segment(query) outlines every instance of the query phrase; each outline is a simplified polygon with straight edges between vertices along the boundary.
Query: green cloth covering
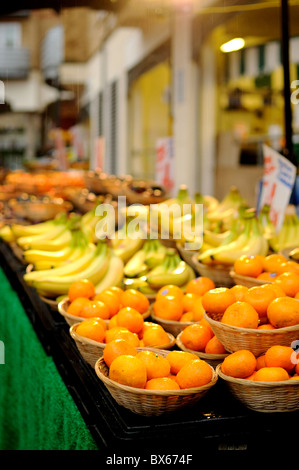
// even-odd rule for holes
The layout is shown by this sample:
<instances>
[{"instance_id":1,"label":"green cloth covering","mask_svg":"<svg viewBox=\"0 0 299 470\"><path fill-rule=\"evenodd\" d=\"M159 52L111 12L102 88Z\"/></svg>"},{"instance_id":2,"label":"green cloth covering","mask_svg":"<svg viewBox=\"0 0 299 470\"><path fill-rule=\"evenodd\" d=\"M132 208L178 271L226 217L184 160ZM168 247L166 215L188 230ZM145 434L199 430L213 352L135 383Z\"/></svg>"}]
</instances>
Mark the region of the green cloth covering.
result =
<instances>
[{"instance_id":1,"label":"green cloth covering","mask_svg":"<svg viewBox=\"0 0 299 470\"><path fill-rule=\"evenodd\" d=\"M52 357L47 356L25 312L17 294L12 288L4 273L0 269L0 340L4 343L5 351L5 364L0 362L0 450L97 450L96 445L76 405L68 391L55 365Z\"/></svg>"}]
</instances>

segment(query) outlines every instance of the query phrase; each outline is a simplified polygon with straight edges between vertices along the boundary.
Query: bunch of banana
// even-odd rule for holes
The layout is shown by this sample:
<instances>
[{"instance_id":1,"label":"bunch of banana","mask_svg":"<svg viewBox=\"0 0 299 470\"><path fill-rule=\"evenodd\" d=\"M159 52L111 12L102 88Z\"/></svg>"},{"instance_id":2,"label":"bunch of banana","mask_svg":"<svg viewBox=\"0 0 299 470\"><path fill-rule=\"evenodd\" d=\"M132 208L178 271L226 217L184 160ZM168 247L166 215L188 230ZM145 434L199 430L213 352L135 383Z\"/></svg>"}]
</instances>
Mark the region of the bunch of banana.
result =
<instances>
[{"instance_id":1,"label":"bunch of banana","mask_svg":"<svg viewBox=\"0 0 299 470\"><path fill-rule=\"evenodd\" d=\"M212 226L220 220L228 229L233 219L233 218L237 217L240 206L246 203L244 199L241 195L239 191L236 187L231 187L231 188L227 195L223 199L216 207L215 210L208 211L208 218Z\"/></svg>"},{"instance_id":2,"label":"bunch of banana","mask_svg":"<svg viewBox=\"0 0 299 470\"><path fill-rule=\"evenodd\" d=\"M269 239L269 244L273 251L278 252L285 249L289 248L293 248L299 246L299 220L297 215L295 211L292 213L286 213L284 219L282 226L278 234Z\"/></svg>"},{"instance_id":3,"label":"bunch of banana","mask_svg":"<svg viewBox=\"0 0 299 470\"><path fill-rule=\"evenodd\" d=\"M110 239L112 248L116 256L120 257L124 263L127 263L130 258L141 249L145 242L146 234L140 226L139 233L135 231L136 227L130 220L119 229L119 230L115 232L114 236Z\"/></svg>"},{"instance_id":4,"label":"bunch of banana","mask_svg":"<svg viewBox=\"0 0 299 470\"><path fill-rule=\"evenodd\" d=\"M123 278L124 272L124 264L121 258L117 256L111 251L108 267L105 275L95 286L95 290L96 294L101 292L114 286L121 286Z\"/></svg>"},{"instance_id":5,"label":"bunch of banana","mask_svg":"<svg viewBox=\"0 0 299 470\"><path fill-rule=\"evenodd\" d=\"M40 230L37 230L36 233L32 234L34 226L28 226L28 230L29 234L21 236L16 239L16 243L24 250L34 249L39 250L56 251L65 247L71 242L72 236L72 231L77 225L80 218L75 216L68 219L64 213L61 217L53 220L47 226L40 226ZM16 226L12 225L12 231L14 232Z\"/></svg>"},{"instance_id":6,"label":"bunch of banana","mask_svg":"<svg viewBox=\"0 0 299 470\"><path fill-rule=\"evenodd\" d=\"M26 263L33 265L35 270L46 270L56 268L64 264L69 263L84 256L85 253L90 250L95 249L95 245L88 241L84 233L79 229L72 231L72 238L70 244L65 246L65 247L56 251L42 250L33 249L24 251L23 253L23 257Z\"/></svg>"},{"instance_id":7,"label":"bunch of banana","mask_svg":"<svg viewBox=\"0 0 299 470\"><path fill-rule=\"evenodd\" d=\"M268 252L268 242L264 236L261 228L256 216L256 212L252 209L248 209L244 215L244 223L242 231L238 232L236 227L233 228L226 238L219 246L211 248L205 251L198 256L198 261L204 264L213 265L221 265L232 266L239 257L243 255L251 256L259 254L265 256Z\"/></svg>"},{"instance_id":8,"label":"bunch of banana","mask_svg":"<svg viewBox=\"0 0 299 470\"><path fill-rule=\"evenodd\" d=\"M156 239L147 239L144 244L142 248L132 256L124 266L124 273L125 277L131 278L138 277L145 275L151 269L156 266L162 262L165 256L167 249L162 243L162 242Z\"/></svg>"},{"instance_id":9,"label":"bunch of banana","mask_svg":"<svg viewBox=\"0 0 299 470\"><path fill-rule=\"evenodd\" d=\"M264 235L267 240L270 240L271 238L275 237L276 233L275 227L273 223L270 218L270 206L268 205L264 205L261 209L259 214L258 219L262 227Z\"/></svg>"},{"instance_id":10,"label":"bunch of banana","mask_svg":"<svg viewBox=\"0 0 299 470\"><path fill-rule=\"evenodd\" d=\"M94 249L89 251L83 256L76 260L51 270L35 271L25 274L24 279L27 284L35 288L39 295L49 298L56 298L62 295L67 295L70 286L77 280L86 279L90 280L94 285L98 285L105 277L108 271L111 255L111 251L106 241L101 240Z\"/></svg>"},{"instance_id":11,"label":"bunch of banana","mask_svg":"<svg viewBox=\"0 0 299 470\"><path fill-rule=\"evenodd\" d=\"M10 226L8 225L3 225L0 229L0 238L6 242L9 243L11 243L15 241L15 237Z\"/></svg>"},{"instance_id":12,"label":"bunch of banana","mask_svg":"<svg viewBox=\"0 0 299 470\"><path fill-rule=\"evenodd\" d=\"M292 249L289 254L289 258L294 261L299 262L299 247L295 247L297 248Z\"/></svg>"}]
</instances>

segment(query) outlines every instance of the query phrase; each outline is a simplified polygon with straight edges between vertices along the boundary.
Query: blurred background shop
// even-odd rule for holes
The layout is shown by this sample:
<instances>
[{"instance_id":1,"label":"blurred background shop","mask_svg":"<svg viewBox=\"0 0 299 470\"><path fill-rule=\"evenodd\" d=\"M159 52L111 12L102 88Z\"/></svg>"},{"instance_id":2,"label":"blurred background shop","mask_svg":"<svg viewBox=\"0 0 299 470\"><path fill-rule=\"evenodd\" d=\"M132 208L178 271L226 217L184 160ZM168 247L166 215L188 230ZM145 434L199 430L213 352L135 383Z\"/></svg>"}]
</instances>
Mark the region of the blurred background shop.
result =
<instances>
[{"instance_id":1,"label":"blurred background shop","mask_svg":"<svg viewBox=\"0 0 299 470\"><path fill-rule=\"evenodd\" d=\"M284 115L283 70L281 48L281 7L279 2L266 0L258 2L227 2L171 0L119 1L110 3L110 8L74 7L61 9L45 8L2 14L0 24L0 78L3 83L0 111L0 165L10 169L31 168L38 166L63 169L74 168L89 170L100 168L107 173L119 175L129 174L137 178L155 180L174 191L182 184L187 184L191 193L198 191L221 198L236 180L247 199L254 204L259 181L263 173L262 143L267 143L280 152L284 144ZM298 79L299 49L299 1L290 3L290 72L292 81ZM295 153L299 143L299 108L294 104L292 109ZM158 170L157 161L160 148L167 154L168 169L162 176ZM228 43L224 53L221 46Z\"/></svg>"}]
</instances>

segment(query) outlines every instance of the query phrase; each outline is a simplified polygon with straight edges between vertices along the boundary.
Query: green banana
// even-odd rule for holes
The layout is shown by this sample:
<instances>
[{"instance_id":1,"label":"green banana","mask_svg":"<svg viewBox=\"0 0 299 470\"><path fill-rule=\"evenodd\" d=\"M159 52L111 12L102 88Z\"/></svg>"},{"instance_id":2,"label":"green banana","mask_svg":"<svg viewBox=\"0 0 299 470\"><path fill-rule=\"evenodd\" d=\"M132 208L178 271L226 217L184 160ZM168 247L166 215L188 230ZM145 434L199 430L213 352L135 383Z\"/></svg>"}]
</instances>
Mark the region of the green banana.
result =
<instances>
[{"instance_id":1,"label":"green banana","mask_svg":"<svg viewBox=\"0 0 299 470\"><path fill-rule=\"evenodd\" d=\"M48 297L56 297L59 295L67 294L70 287L74 282L83 279L89 279L95 286L103 279L107 272L111 253L107 244L105 241L100 241L87 267L84 269L66 276L61 276L59 275L46 277L39 280L35 280L32 285L40 295L42 293Z\"/></svg>"},{"instance_id":2,"label":"green banana","mask_svg":"<svg viewBox=\"0 0 299 470\"><path fill-rule=\"evenodd\" d=\"M270 246L273 251L277 252L282 250L288 248L296 247L299 243L299 220L296 214L286 213L282 226L278 234L269 239Z\"/></svg>"},{"instance_id":3,"label":"green banana","mask_svg":"<svg viewBox=\"0 0 299 470\"><path fill-rule=\"evenodd\" d=\"M142 248L129 259L124 268L124 275L127 277L134 277L143 275L147 272L152 268L157 265L163 260L165 255L166 249L159 240L153 239L147 239Z\"/></svg>"},{"instance_id":4,"label":"green banana","mask_svg":"<svg viewBox=\"0 0 299 470\"><path fill-rule=\"evenodd\" d=\"M178 254L173 250L168 250L164 262L160 265L155 268L146 276L146 280L150 287L154 288L158 288L168 284L172 284L180 286L184 285L187 281L190 275L190 271L186 262L181 260Z\"/></svg>"},{"instance_id":5,"label":"green banana","mask_svg":"<svg viewBox=\"0 0 299 470\"><path fill-rule=\"evenodd\" d=\"M262 227L265 238L269 240L274 237L275 237L276 233L275 227L273 223L270 218L270 207L269 205L265 205L261 208L258 219L261 226Z\"/></svg>"}]
</instances>

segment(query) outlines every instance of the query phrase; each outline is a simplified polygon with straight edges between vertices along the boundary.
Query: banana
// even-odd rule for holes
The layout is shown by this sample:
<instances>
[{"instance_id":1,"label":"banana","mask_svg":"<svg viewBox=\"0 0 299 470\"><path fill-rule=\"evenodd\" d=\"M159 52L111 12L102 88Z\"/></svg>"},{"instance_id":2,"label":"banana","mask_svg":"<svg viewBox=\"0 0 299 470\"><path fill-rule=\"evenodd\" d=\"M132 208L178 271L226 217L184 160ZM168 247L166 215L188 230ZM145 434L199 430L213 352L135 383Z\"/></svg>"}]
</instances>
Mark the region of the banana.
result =
<instances>
[{"instance_id":1,"label":"banana","mask_svg":"<svg viewBox=\"0 0 299 470\"><path fill-rule=\"evenodd\" d=\"M164 258L166 251L166 249L159 240L153 239L147 239L142 248L131 257L125 265L124 270L124 275L127 277L134 277L143 275L147 272L152 268L160 263Z\"/></svg>"},{"instance_id":2,"label":"banana","mask_svg":"<svg viewBox=\"0 0 299 470\"><path fill-rule=\"evenodd\" d=\"M211 211L208 211L208 217L211 222L223 221L225 224L229 223L236 214L240 205L245 203L244 199L240 194L238 189L235 187L231 187L229 192L217 206L215 210Z\"/></svg>"},{"instance_id":3,"label":"banana","mask_svg":"<svg viewBox=\"0 0 299 470\"><path fill-rule=\"evenodd\" d=\"M299 247L297 248L295 248L291 250L289 254L289 258L290 258L295 261L299 261Z\"/></svg>"},{"instance_id":4,"label":"banana","mask_svg":"<svg viewBox=\"0 0 299 470\"><path fill-rule=\"evenodd\" d=\"M273 223L270 218L270 206L268 205L264 205L261 210L259 214L258 220L262 227L265 238L269 240L274 237L275 237L276 233L275 227Z\"/></svg>"},{"instance_id":5,"label":"banana","mask_svg":"<svg viewBox=\"0 0 299 470\"><path fill-rule=\"evenodd\" d=\"M6 225L4 225L0 230L0 238L7 242L8 243L14 242L15 240L15 236L10 226Z\"/></svg>"},{"instance_id":6,"label":"banana","mask_svg":"<svg viewBox=\"0 0 299 470\"><path fill-rule=\"evenodd\" d=\"M282 226L278 234L270 238L269 242L271 247L273 251L277 252L286 248L296 247L299 243L299 223L298 218L296 214L292 214L286 213Z\"/></svg>"},{"instance_id":7,"label":"banana","mask_svg":"<svg viewBox=\"0 0 299 470\"><path fill-rule=\"evenodd\" d=\"M29 236L34 236L36 235L45 233L55 226L55 220L52 220L44 222L38 224L30 225L12 224L11 229L15 237L18 238Z\"/></svg>"},{"instance_id":8,"label":"banana","mask_svg":"<svg viewBox=\"0 0 299 470\"><path fill-rule=\"evenodd\" d=\"M96 249L90 249L84 255L72 262L63 264L62 266L53 269L34 271L24 274L24 280L28 285L32 285L33 282L41 280L46 279L50 276L52 277L56 276L68 276L82 271L87 268L93 259L95 255Z\"/></svg>"},{"instance_id":9,"label":"banana","mask_svg":"<svg viewBox=\"0 0 299 470\"><path fill-rule=\"evenodd\" d=\"M83 279L89 279L95 286L103 279L107 272L111 253L106 242L99 242L91 260L87 267L84 269L66 276L50 276L33 282L32 286L36 289L38 293L42 293L49 298L67 294L70 287L74 282Z\"/></svg>"},{"instance_id":10,"label":"banana","mask_svg":"<svg viewBox=\"0 0 299 470\"><path fill-rule=\"evenodd\" d=\"M72 235L70 230L66 229L57 237L52 240L43 240L32 242L29 246L22 248L26 251L28 249L50 251L54 252L62 249L69 245L71 241Z\"/></svg>"},{"instance_id":11,"label":"banana","mask_svg":"<svg viewBox=\"0 0 299 470\"><path fill-rule=\"evenodd\" d=\"M95 285L95 290L96 294L97 294L113 286L118 286L121 284L123 277L124 262L117 256L111 253L111 255L107 271L105 275L101 281Z\"/></svg>"},{"instance_id":12,"label":"banana","mask_svg":"<svg viewBox=\"0 0 299 470\"><path fill-rule=\"evenodd\" d=\"M217 247L218 246L225 241L225 240L231 232L230 230L220 233L216 233L210 230L205 230L204 233L203 238L204 242L211 246Z\"/></svg>"},{"instance_id":13,"label":"banana","mask_svg":"<svg viewBox=\"0 0 299 470\"><path fill-rule=\"evenodd\" d=\"M186 262L181 260L177 253L175 251L169 250L167 254L163 263L154 269L146 276L146 280L151 288L158 288L168 284L172 284L176 285L181 286L185 284L189 278L190 274L189 266Z\"/></svg>"},{"instance_id":14,"label":"banana","mask_svg":"<svg viewBox=\"0 0 299 470\"><path fill-rule=\"evenodd\" d=\"M35 264L42 261L47 262L62 262L70 257L74 251L74 247L70 246L66 246L66 247L60 250L54 252L43 250L28 250L24 251L23 256L25 261L29 264Z\"/></svg>"},{"instance_id":15,"label":"banana","mask_svg":"<svg viewBox=\"0 0 299 470\"><path fill-rule=\"evenodd\" d=\"M79 247L74 247L71 253L68 258L62 261L58 261L54 259L49 258L48 260L37 260L34 264L34 269L37 271L52 270L61 266L69 264L79 259L85 255L88 251L95 250L96 246L91 243L86 247L83 246ZM56 253L55 251L54 254Z\"/></svg>"}]
</instances>

